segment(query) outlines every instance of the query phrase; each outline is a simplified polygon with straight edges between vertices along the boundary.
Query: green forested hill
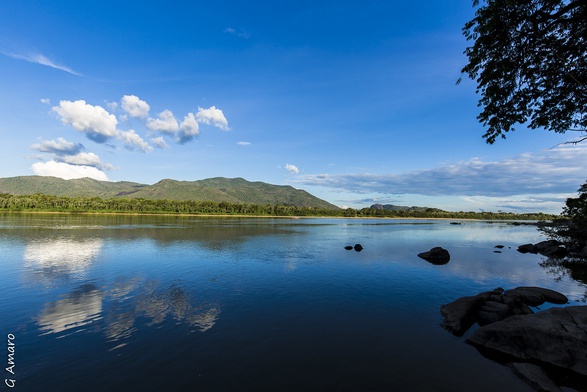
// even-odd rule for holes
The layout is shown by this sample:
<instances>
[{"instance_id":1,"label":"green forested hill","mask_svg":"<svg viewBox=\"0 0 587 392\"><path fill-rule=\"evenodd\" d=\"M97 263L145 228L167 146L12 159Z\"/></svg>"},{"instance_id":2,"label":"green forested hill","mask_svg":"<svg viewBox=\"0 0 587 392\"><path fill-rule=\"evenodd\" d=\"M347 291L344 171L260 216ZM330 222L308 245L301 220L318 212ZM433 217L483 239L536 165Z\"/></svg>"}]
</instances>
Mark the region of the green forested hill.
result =
<instances>
[{"instance_id":1,"label":"green forested hill","mask_svg":"<svg viewBox=\"0 0 587 392\"><path fill-rule=\"evenodd\" d=\"M87 178L80 179L66 180L54 177L34 176L18 176L20 177L0 178L0 193L5 193L17 195L31 195L37 193L57 196L114 198L118 197L133 198L205 201L258 204L263 205L290 205L304 207L314 207L332 209L339 208L302 190L296 189L290 186L280 186L259 182L250 182L241 178L228 179L219 177L195 181L179 181L168 179L164 179L153 185L148 185L130 182L113 182L99 181Z\"/></svg>"}]
</instances>

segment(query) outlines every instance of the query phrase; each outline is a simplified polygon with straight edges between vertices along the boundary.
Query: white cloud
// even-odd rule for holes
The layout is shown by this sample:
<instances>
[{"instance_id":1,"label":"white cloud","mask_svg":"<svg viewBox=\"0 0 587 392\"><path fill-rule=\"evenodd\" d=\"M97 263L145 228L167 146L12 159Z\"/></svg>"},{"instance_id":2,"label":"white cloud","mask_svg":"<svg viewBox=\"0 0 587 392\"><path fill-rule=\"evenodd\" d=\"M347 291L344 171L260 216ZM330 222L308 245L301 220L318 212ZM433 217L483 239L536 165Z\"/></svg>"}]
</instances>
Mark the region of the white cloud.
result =
<instances>
[{"instance_id":1,"label":"white cloud","mask_svg":"<svg viewBox=\"0 0 587 392\"><path fill-rule=\"evenodd\" d=\"M128 114L133 117L144 118L148 117L148 113L151 107L144 101L140 99L134 95L126 95L122 98L121 102L123 110Z\"/></svg>"},{"instance_id":2,"label":"white cloud","mask_svg":"<svg viewBox=\"0 0 587 392\"><path fill-rule=\"evenodd\" d=\"M178 143L183 144L191 140L195 137L199 135L199 127L193 113L189 113L184 118L180 125L178 135Z\"/></svg>"},{"instance_id":3,"label":"white cloud","mask_svg":"<svg viewBox=\"0 0 587 392\"><path fill-rule=\"evenodd\" d=\"M31 147L36 150L41 152L45 152L58 155L73 155L77 154L84 149L83 144L70 142L61 137L60 136L57 140L43 141L37 144L33 144Z\"/></svg>"},{"instance_id":4,"label":"white cloud","mask_svg":"<svg viewBox=\"0 0 587 392\"><path fill-rule=\"evenodd\" d=\"M373 192L384 194L414 194L434 196L486 196L499 197L515 195L527 195L573 193L587 178L584 165L587 160L587 145L565 145L535 153L525 153L513 158L500 161L485 161L479 158L431 169L412 171L404 173L375 174L363 173L339 174L334 175L324 174L312 174L303 176L299 181L304 184L330 188L365 194Z\"/></svg>"},{"instance_id":5,"label":"white cloud","mask_svg":"<svg viewBox=\"0 0 587 392\"><path fill-rule=\"evenodd\" d=\"M50 99L44 98L45 99L40 99L40 102L44 104L50 104Z\"/></svg>"},{"instance_id":6,"label":"white cloud","mask_svg":"<svg viewBox=\"0 0 587 392\"><path fill-rule=\"evenodd\" d=\"M115 116L107 112L104 108L87 104L85 100L78 100L76 101L60 101L59 105L52 108L60 117L63 124L71 126L78 131L85 132L87 137L98 143L103 143L110 138L118 135L117 126L118 122Z\"/></svg>"},{"instance_id":7,"label":"white cloud","mask_svg":"<svg viewBox=\"0 0 587 392\"><path fill-rule=\"evenodd\" d=\"M24 60L28 62L34 63L50 67L56 69L64 71L77 76L84 76L63 65L60 65L48 58L42 54L38 53L31 53L26 55L13 53L7 53L3 52L4 55L17 59Z\"/></svg>"},{"instance_id":8,"label":"white cloud","mask_svg":"<svg viewBox=\"0 0 587 392\"><path fill-rule=\"evenodd\" d=\"M124 142L126 147L131 150L138 149L143 152L148 152L154 149L133 130L132 129L128 131L121 131L119 135L120 139Z\"/></svg>"},{"instance_id":9,"label":"white cloud","mask_svg":"<svg viewBox=\"0 0 587 392\"><path fill-rule=\"evenodd\" d=\"M163 138L164 137L158 137L150 139L152 144L156 147L159 148L163 149L169 147Z\"/></svg>"},{"instance_id":10,"label":"white cloud","mask_svg":"<svg viewBox=\"0 0 587 392\"><path fill-rule=\"evenodd\" d=\"M109 181L107 175L102 171L94 167L74 165L62 162L57 162L52 160L47 162L38 162L33 164L31 168L36 175L57 177L65 179L71 179L87 177L102 181Z\"/></svg>"},{"instance_id":11,"label":"white cloud","mask_svg":"<svg viewBox=\"0 0 587 392\"><path fill-rule=\"evenodd\" d=\"M297 174L299 173L299 169L294 165L287 163L286 162L285 168L287 171L293 174Z\"/></svg>"},{"instance_id":12,"label":"white cloud","mask_svg":"<svg viewBox=\"0 0 587 392\"><path fill-rule=\"evenodd\" d=\"M98 155L91 153L82 152L75 155L67 155L58 159L61 161L69 164L78 165L92 166L98 168L102 167L104 166L101 161Z\"/></svg>"},{"instance_id":13,"label":"white cloud","mask_svg":"<svg viewBox=\"0 0 587 392\"><path fill-rule=\"evenodd\" d=\"M228 131L229 129L228 122L223 113L222 110L218 109L214 106L207 109L199 108L196 114L196 118L197 122L202 123L209 125L212 125L222 130Z\"/></svg>"},{"instance_id":14,"label":"white cloud","mask_svg":"<svg viewBox=\"0 0 587 392\"><path fill-rule=\"evenodd\" d=\"M163 132L173 134L178 130L179 125L173 114L170 110L165 110L159 114L158 119L149 118L147 122L147 126L150 130Z\"/></svg>"},{"instance_id":15,"label":"white cloud","mask_svg":"<svg viewBox=\"0 0 587 392\"><path fill-rule=\"evenodd\" d=\"M236 145L244 146L248 146L252 144L250 142L240 141L236 143L238 144Z\"/></svg>"}]
</instances>

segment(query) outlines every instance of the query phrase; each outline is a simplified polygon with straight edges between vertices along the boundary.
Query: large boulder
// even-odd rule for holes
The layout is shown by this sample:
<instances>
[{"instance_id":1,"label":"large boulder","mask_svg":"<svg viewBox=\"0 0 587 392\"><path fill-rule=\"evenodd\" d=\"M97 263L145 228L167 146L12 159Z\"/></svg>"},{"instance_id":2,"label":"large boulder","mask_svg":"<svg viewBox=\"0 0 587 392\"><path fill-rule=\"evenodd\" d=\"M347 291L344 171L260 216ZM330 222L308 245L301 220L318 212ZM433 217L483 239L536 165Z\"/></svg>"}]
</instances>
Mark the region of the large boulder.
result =
<instances>
[{"instance_id":1,"label":"large boulder","mask_svg":"<svg viewBox=\"0 0 587 392\"><path fill-rule=\"evenodd\" d=\"M435 247L430 250L426 252L419 253L418 256L431 263L437 265L441 265L446 264L450 261L450 256L449 252L441 247Z\"/></svg>"},{"instance_id":2,"label":"large boulder","mask_svg":"<svg viewBox=\"0 0 587 392\"><path fill-rule=\"evenodd\" d=\"M502 321L493 323L479 328L472 333L467 342L482 350L507 355L522 361L548 365L570 370L583 376L587 376L587 306L570 306L562 308L553 308L530 315L512 316Z\"/></svg>"}]
</instances>

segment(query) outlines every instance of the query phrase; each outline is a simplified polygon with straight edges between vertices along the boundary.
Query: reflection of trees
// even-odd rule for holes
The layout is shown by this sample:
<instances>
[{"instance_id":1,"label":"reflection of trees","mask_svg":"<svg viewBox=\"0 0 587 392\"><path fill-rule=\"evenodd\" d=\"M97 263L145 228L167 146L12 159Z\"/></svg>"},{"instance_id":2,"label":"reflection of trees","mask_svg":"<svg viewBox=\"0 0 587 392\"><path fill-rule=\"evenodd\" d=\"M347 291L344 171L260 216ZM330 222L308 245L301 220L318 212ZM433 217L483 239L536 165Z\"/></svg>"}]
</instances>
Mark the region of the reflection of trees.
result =
<instances>
[{"instance_id":1,"label":"reflection of trees","mask_svg":"<svg viewBox=\"0 0 587 392\"><path fill-rule=\"evenodd\" d=\"M29 242L26 247L23 258L25 263L25 267L32 275L41 280L45 280L49 281L60 278L83 275L87 270L92 262L97 258L101 251L103 244L103 239L91 238L80 240L69 238L57 238L55 239L43 239Z\"/></svg>"},{"instance_id":2,"label":"reflection of trees","mask_svg":"<svg viewBox=\"0 0 587 392\"><path fill-rule=\"evenodd\" d=\"M3 217L5 225L0 227L0 236L30 243L53 241L58 237L80 242L92 241L98 238L104 240L128 241L142 239L154 240L160 247L183 242L189 242L211 249L220 249L227 244L243 242L253 237L286 234L291 234L300 224L292 225L290 220L266 218L201 218L178 216L84 215L54 215L46 216L19 214L20 215Z\"/></svg>"},{"instance_id":3,"label":"reflection of trees","mask_svg":"<svg viewBox=\"0 0 587 392\"><path fill-rule=\"evenodd\" d=\"M539 265L546 269L547 273L554 275L556 281L561 281L565 276L581 284L581 286L587 287L587 262L570 259L566 259L544 258ZM587 289L581 301L587 302Z\"/></svg>"},{"instance_id":4,"label":"reflection of trees","mask_svg":"<svg viewBox=\"0 0 587 392\"><path fill-rule=\"evenodd\" d=\"M162 288L154 281L143 281L135 277L127 281L119 279L107 290L101 290L93 284L86 284L79 287L63 298L58 300L47 303L37 320L40 327L48 333L57 333L87 325L101 320L106 337L111 341L120 341L129 337L140 328L139 323L144 323L149 326L161 324L171 319L177 323L185 323L191 328L204 332L214 326L220 315L220 308L216 305L208 303L197 303L185 288L178 284L173 284L166 288ZM147 318L146 323L138 318Z\"/></svg>"}]
</instances>

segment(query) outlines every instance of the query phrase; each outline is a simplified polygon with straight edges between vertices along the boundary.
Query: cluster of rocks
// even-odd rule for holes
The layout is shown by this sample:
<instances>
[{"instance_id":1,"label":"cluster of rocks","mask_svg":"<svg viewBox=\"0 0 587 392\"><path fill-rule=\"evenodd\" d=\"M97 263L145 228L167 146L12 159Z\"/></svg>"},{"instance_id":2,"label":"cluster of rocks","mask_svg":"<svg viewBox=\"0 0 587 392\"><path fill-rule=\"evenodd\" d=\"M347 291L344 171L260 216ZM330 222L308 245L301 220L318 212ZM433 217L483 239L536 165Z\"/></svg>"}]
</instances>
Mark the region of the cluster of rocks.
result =
<instances>
[{"instance_id":1,"label":"cluster of rocks","mask_svg":"<svg viewBox=\"0 0 587 392\"><path fill-rule=\"evenodd\" d=\"M534 313L529 306L539 306L546 302L558 304L565 304L569 301L566 296L553 290L536 287L520 287L506 291L500 287L490 291L481 293L474 296L463 297L441 307L441 313L444 319L442 326L451 333L457 336L461 336L476 322L481 326L488 325L515 315L526 315Z\"/></svg>"},{"instance_id":2,"label":"cluster of rocks","mask_svg":"<svg viewBox=\"0 0 587 392\"><path fill-rule=\"evenodd\" d=\"M561 391L558 380L551 375L564 373L563 383L578 379L579 385L586 385L587 369L587 306L555 307L535 313L531 308L547 302L558 304L565 304L569 301L564 295L552 290L536 287L519 287L505 291L501 288L473 296L460 298L453 302L442 306L441 311L443 318L442 326L455 336L462 336L476 321L480 326L465 340L487 356L497 358L500 362L509 361L513 371L537 391Z\"/></svg>"},{"instance_id":3,"label":"cluster of rocks","mask_svg":"<svg viewBox=\"0 0 587 392\"><path fill-rule=\"evenodd\" d=\"M353 246L349 245L345 246L345 249L348 250L353 250L353 249L357 252L359 252L363 250L363 248L361 244L356 244Z\"/></svg>"},{"instance_id":4,"label":"cluster of rocks","mask_svg":"<svg viewBox=\"0 0 587 392\"><path fill-rule=\"evenodd\" d=\"M547 241L542 241L535 244L524 244L519 246L517 250L521 253L529 253L540 254L548 257L557 258L562 258L568 256L568 251L563 242L555 240L545 240Z\"/></svg>"}]
</instances>

